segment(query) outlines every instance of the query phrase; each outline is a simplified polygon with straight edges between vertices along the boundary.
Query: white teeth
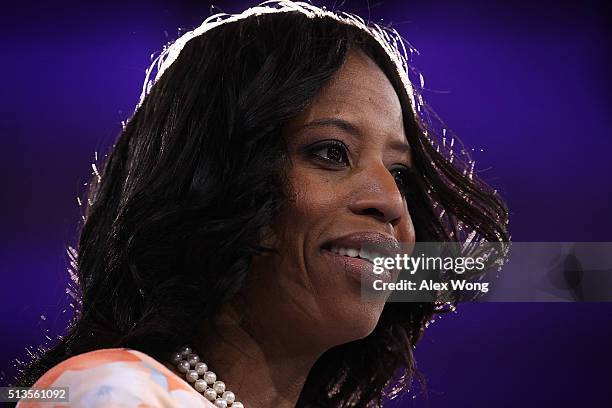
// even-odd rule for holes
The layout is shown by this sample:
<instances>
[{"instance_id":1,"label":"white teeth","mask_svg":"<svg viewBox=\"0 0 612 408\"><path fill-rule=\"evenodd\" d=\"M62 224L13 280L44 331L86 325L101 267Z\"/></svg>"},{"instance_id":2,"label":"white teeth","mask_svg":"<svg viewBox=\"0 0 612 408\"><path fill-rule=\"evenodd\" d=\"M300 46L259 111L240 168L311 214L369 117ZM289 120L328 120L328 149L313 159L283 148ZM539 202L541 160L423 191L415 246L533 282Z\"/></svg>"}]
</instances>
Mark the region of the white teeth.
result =
<instances>
[{"instance_id":1,"label":"white teeth","mask_svg":"<svg viewBox=\"0 0 612 408\"><path fill-rule=\"evenodd\" d=\"M362 258L374 263L374 259L378 257L383 257L385 256L372 252L370 252L364 249L349 248L339 247L331 247L330 250L332 252L343 256L356 257Z\"/></svg>"},{"instance_id":2,"label":"white teeth","mask_svg":"<svg viewBox=\"0 0 612 408\"><path fill-rule=\"evenodd\" d=\"M330 250L331 252L336 253L343 256L356 257L359 255L359 250L352 248L336 247L332 247Z\"/></svg>"},{"instance_id":3,"label":"white teeth","mask_svg":"<svg viewBox=\"0 0 612 408\"><path fill-rule=\"evenodd\" d=\"M359 257L362 258L370 260L371 258L368 252L364 249L360 249L359 252Z\"/></svg>"}]
</instances>

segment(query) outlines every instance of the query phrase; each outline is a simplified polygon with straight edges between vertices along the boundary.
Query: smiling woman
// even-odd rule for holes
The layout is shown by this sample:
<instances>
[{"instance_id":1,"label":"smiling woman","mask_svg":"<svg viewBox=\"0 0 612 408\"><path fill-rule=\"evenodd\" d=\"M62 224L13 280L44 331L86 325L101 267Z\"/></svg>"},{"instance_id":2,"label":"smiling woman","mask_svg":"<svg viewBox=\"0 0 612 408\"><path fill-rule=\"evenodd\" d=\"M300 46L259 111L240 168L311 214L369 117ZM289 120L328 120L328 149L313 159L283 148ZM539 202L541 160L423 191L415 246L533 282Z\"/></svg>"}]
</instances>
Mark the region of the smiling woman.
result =
<instances>
[{"instance_id":1,"label":"smiling woman","mask_svg":"<svg viewBox=\"0 0 612 408\"><path fill-rule=\"evenodd\" d=\"M502 200L436 141L419 114L423 108L410 84L401 39L392 31L365 25L358 17L336 14L302 3L280 2L250 9L239 15L213 17L166 49L156 63L157 77L147 83L140 104L116 142L99 177L93 179L75 261L81 307L67 333L52 349L46 350L20 375L19 385L70 387L72 407L118 406L203 407L316 407L381 406L383 397L408 387L414 370L412 350L438 305L433 303L386 303L382 297L365 301L360 295L360 282L373 276L370 248L383 255L414 241L458 241L466 237L494 241L507 241L507 212Z\"/></svg>"}]
</instances>

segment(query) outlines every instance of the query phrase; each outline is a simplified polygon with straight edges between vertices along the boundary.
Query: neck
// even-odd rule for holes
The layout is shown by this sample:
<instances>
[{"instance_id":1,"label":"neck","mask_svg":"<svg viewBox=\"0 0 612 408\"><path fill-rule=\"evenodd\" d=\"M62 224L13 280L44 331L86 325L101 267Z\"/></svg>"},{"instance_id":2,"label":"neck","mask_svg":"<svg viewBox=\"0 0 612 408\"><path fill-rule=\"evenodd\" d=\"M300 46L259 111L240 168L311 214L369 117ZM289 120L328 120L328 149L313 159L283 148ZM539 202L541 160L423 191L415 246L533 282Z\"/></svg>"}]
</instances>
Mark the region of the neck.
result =
<instances>
[{"instance_id":1,"label":"neck","mask_svg":"<svg viewBox=\"0 0 612 408\"><path fill-rule=\"evenodd\" d=\"M295 407L309 372L316 361L325 350L321 347L316 347L308 341L299 341L299 337L291 336L291 330L274 319L258 318L249 319L248 316L239 316L231 305L227 305L221 312L213 329L209 328L201 336L195 347L200 352L202 357L226 384L227 388L236 393L236 398L249 408L260 408L273 406L278 408Z\"/></svg>"}]
</instances>

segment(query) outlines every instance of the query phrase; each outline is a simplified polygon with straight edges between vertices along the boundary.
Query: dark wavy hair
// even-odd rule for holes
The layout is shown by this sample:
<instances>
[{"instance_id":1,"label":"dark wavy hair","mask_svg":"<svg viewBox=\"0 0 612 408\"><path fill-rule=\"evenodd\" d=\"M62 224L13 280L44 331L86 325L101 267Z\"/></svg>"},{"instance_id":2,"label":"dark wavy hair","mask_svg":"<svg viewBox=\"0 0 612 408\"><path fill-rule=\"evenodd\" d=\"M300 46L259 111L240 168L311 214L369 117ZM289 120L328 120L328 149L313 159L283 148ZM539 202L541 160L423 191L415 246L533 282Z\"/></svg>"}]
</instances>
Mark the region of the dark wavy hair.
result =
<instances>
[{"instance_id":1,"label":"dark wavy hair","mask_svg":"<svg viewBox=\"0 0 612 408\"><path fill-rule=\"evenodd\" d=\"M117 139L100 174L92 179L75 261L79 306L76 314L60 342L44 350L19 376L15 385L29 386L51 367L72 356L99 348L122 347L137 349L163 362L173 350L197 337L198 326L209 324L214 313L242 287L252 258L269 249L257 246L259 231L273 223L285 200L281 177L285 147L281 134L287 123L307 108L317 93L342 66L349 50L361 50L376 62L393 84L402 106L404 125L419 180L410 196L409 208L415 228L417 241L457 241L470 232L487 241L507 241L507 209L499 196L473 173L473 163L454 154L446 139L437 142L430 112L415 90L409 88L403 75L410 75L397 57L403 43L394 30L363 24L357 17L323 11L313 6L290 3L292 10L231 16L185 42L170 64L166 65ZM387 303L374 331L368 337L332 348L321 356L311 371L298 401L298 407L353 407L381 406L382 398L408 387L415 369L412 350L439 305L435 303Z\"/></svg>"}]
</instances>

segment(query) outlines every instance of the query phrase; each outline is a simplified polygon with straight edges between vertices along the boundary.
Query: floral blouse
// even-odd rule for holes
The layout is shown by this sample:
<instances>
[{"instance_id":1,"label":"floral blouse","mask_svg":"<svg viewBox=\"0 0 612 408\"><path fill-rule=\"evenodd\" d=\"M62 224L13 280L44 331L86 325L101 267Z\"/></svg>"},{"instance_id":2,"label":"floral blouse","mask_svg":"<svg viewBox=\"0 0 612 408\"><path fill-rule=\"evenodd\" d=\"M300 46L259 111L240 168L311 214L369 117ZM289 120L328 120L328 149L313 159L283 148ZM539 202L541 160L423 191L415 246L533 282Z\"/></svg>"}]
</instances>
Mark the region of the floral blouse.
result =
<instances>
[{"instance_id":1,"label":"floral blouse","mask_svg":"<svg viewBox=\"0 0 612 408\"><path fill-rule=\"evenodd\" d=\"M123 348L102 349L75 356L60 363L44 374L33 386L38 388L55 387L68 387L68 402L46 402L22 401L17 404L17 408L192 408L216 408L213 404L207 400L184 380L153 358L141 352Z\"/></svg>"}]
</instances>

